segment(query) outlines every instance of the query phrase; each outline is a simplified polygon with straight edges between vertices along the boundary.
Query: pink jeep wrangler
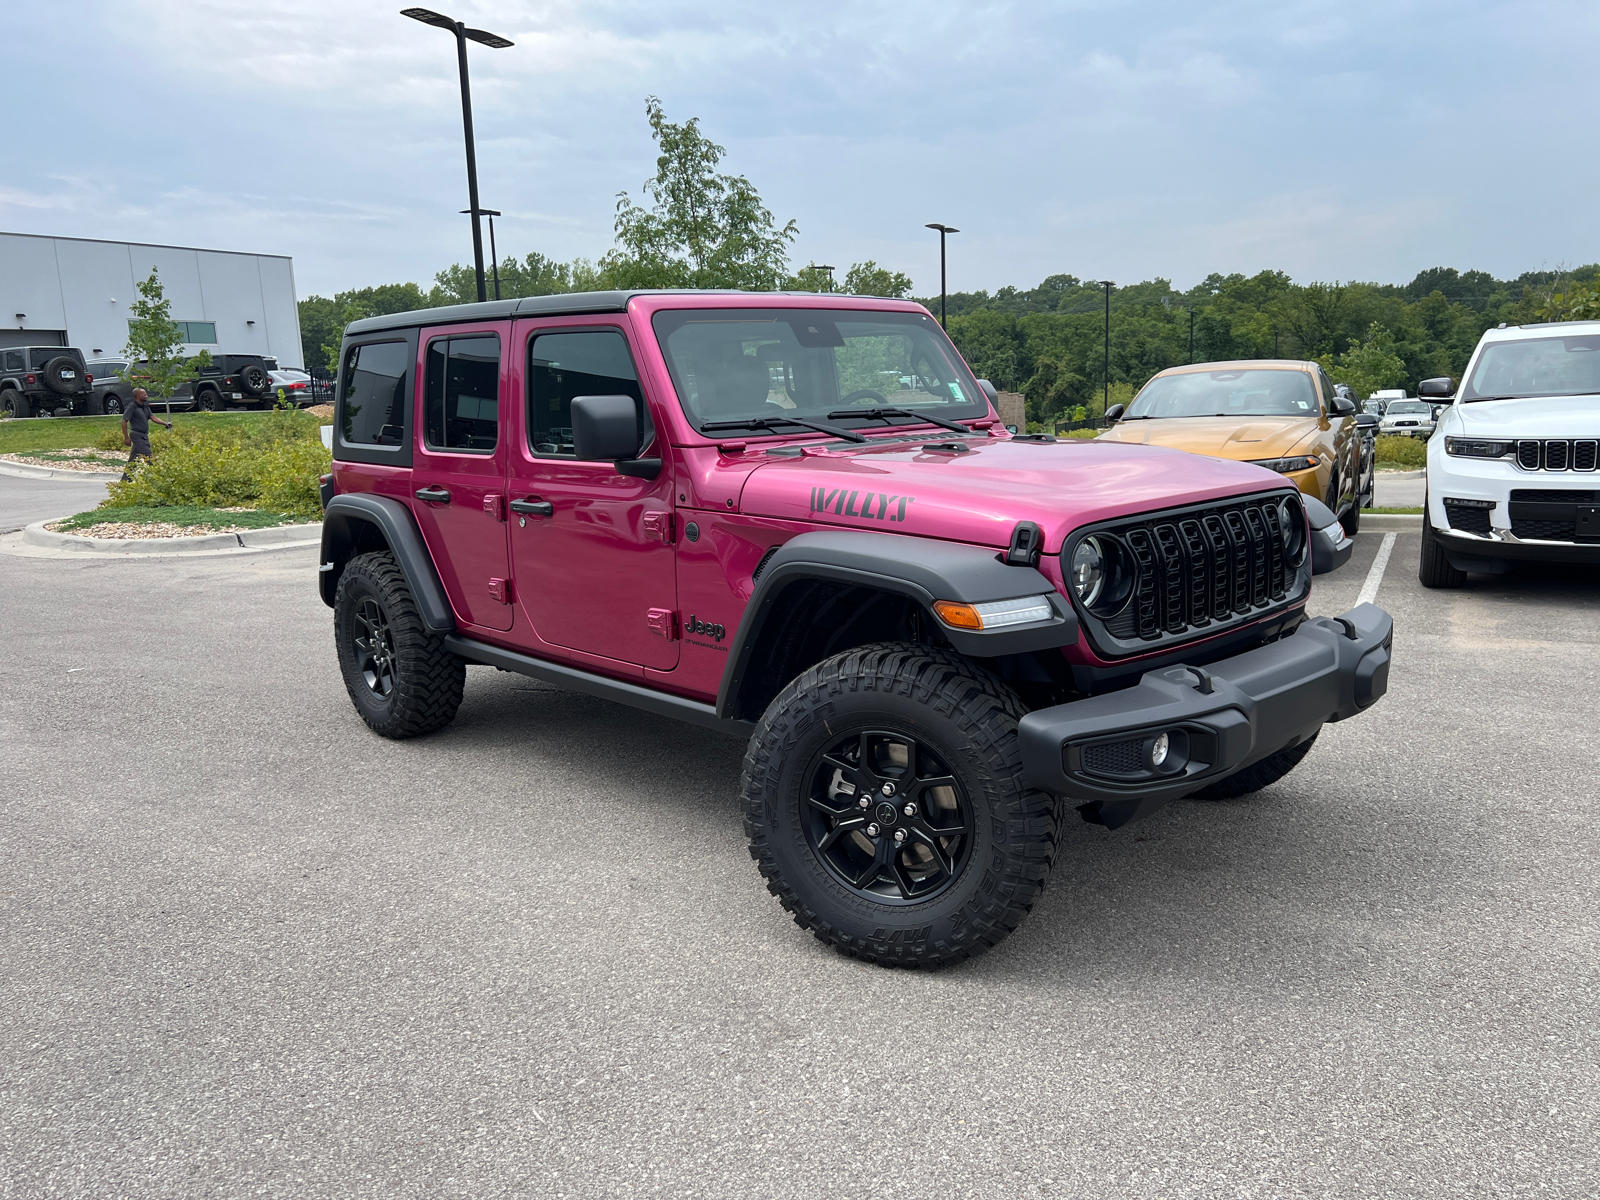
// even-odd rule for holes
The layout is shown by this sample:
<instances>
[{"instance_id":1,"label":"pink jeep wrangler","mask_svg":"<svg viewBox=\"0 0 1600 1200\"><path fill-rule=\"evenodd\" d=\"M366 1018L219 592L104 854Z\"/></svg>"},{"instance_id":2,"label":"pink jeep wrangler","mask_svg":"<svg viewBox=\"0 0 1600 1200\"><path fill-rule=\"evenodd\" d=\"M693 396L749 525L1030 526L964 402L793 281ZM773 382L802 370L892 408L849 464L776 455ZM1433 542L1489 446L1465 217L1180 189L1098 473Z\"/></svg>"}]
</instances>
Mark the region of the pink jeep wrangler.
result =
<instances>
[{"instance_id":1,"label":"pink jeep wrangler","mask_svg":"<svg viewBox=\"0 0 1600 1200\"><path fill-rule=\"evenodd\" d=\"M748 739L742 797L750 851L770 889L801 926L846 953L887 965L937 967L993 947L1023 920L1047 883L1067 802L1087 820L1116 828L1182 796L1235 797L1274 783L1308 754L1322 725L1366 710L1386 691L1393 622L1372 604L1333 618L1306 619L1312 574L1342 564L1351 547L1329 511L1262 468L1146 446L1008 435L991 405L993 389L973 376L929 312L914 303L834 296L643 292L577 294L468 305L357 321L345 332L320 569L343 677L356 708L375 732L395 739L436 731L455 717L469 664L493 666Z\"/></svg>"}]
</instances>

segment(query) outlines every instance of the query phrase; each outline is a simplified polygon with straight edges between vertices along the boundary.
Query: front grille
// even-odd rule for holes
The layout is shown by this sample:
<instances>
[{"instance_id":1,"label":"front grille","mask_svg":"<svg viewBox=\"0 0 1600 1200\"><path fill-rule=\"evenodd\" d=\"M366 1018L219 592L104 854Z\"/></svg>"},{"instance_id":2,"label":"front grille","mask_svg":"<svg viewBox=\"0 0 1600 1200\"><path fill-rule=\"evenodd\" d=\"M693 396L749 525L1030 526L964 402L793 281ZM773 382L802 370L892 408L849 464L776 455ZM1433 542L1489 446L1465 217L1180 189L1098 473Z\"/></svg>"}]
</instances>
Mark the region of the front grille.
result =
<instances>
[{"instance_id":1,"label":"front grille","mask_svg":"<svg viewBox=\"0 0 1600 1200\"><path fill-rule=\"evenodd\" d=\"M1593 472L1597 466L1597 441L1592 439L1571 440L1563 439L1528 439L1517 442L1516 454L1519 467L1528 471L1540 470L1556 472L1567 471Z\"/></svg>"},{"instance_id":2,"label":"front grille","mask_svg":"<svg viewBox=\"0 0 1600 1200\"><path fill-rule=\"evenodd\" d=\"M1143 768L1142 741L1137 739L1085 746L1081 752L1081 763L1085 771L1105 775L1137 775Z\"/></svg>"},{"instance_id":3,"label":"front grille","mask_svg":"<svg viewBox=\"0 0 1600 1200\"><path fill-rule=\"evenodd\" d=\"M1509 498L1511 502L1530 502L1575 504L1596 502L1596 492L1592 490L1526 489L1512 489Z\"/></svg>"},{"instance_id":4,"label":"front grille","mask_svg":"<svg viewBox=\"0 0 1600 1200\"><path fill-rule=\"evenodd\" d=\"M1159 513L1115 523L1096 531L1118 538L1128 548L1138 574L1125 608L1103 622L1106 632L1118 640L1147 642L1178 639L1192 632L1212 629L1262 615L1284 604L1297 581L1301 555L1291 562L1284 544L1284 531L1277 508L1284 493L1167 513ZM1299 504L1292 500L1295 522L1304 520Z\"/></svg>"},{"instance_id":5,"label":"front grille","mask_svg":"<svg viewBox=\"0 0 1600 1200\"><path fill-rule=\"evenodd\" d=\"M1513 513L1511 524L1511 531L1517 538L1530 539L1573 541L1576 535L1576 520L1572 520L1519 518Z\"/></svg>"},{"instance_id":6,"label":"front grille","mask_svg":"<svg viewBox=\"0 0 1600 1200\"><path fill-rule=\"evenodd\" d=\"M1479 506L1464 505L1447 499L1444 502L1449 528L1475 534L1488 535L1491 531L1490 509Z\"/></svg>"}]
</instances>

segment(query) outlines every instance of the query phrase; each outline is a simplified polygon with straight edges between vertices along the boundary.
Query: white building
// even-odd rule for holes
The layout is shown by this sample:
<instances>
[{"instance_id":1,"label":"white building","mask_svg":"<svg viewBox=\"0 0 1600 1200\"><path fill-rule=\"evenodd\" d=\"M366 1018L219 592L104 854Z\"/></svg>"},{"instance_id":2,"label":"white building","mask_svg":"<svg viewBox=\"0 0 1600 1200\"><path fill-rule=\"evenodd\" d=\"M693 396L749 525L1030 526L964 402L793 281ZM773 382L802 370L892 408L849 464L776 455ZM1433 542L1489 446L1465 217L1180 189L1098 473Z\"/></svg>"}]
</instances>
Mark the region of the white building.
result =
<instances>
[{"instance_id":1,"label":"white building","mask_svg":"<svg viewBox=\"0 0 1600 1200\"><path fill-rule=\"evenodd\" d=\"M289 257L145 244L0 232L0 346L56 344L78 347L88 359L120 355L126 345L131 304L139 298L135 283L157 270L172 316L184 328L187 352L250 353L274 356L284 368L303 365L292 261Z\"/></svg>"}]
</instances>

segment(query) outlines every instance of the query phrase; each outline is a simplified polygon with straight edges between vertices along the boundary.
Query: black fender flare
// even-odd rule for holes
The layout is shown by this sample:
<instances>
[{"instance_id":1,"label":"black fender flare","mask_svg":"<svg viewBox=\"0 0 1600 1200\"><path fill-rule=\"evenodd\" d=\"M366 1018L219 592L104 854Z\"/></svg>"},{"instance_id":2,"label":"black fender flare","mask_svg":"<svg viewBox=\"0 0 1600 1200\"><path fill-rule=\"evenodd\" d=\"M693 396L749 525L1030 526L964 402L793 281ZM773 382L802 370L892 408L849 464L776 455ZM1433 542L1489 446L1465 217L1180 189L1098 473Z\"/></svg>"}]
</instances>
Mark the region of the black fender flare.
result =
<instances>
[{"instance_id":1,"label":"black fender flare","mask_svg":"<svg viewBox=\"0 0 1600 1200\"><path fill-rule=\"evenodd\" d=\"M961 654L981 658L1056 648L1079 641L1079 621L1068 603L1037 568L1006 565L995 549L874 531L828 531L799 534L778 548L762 569L735 635L716 704L719 717L739 719L739 699L763 631L788 586L805 581L830 580L906 596L921 604L931 622ZM936 599L975 603L1047 594L1054 614L1049 620L1021 627L980 632L952 629L932 614Z\"/></svg>"},{"instance_id":2,"label":"black fender flare","mask_svg":"<svg viewBox=\"0 0 1600 1200\"><path fill-rule=\"evenodd\" d=\"M362 541L362 525L376 531L403 571L426 627L436 633L453 633L457 629L453 613L425 542L407 506L395 499L361 493L336 494L328 503L323 521L318 587L323 601L332 608L340 576Z\"/></svg>"}]
</instances>

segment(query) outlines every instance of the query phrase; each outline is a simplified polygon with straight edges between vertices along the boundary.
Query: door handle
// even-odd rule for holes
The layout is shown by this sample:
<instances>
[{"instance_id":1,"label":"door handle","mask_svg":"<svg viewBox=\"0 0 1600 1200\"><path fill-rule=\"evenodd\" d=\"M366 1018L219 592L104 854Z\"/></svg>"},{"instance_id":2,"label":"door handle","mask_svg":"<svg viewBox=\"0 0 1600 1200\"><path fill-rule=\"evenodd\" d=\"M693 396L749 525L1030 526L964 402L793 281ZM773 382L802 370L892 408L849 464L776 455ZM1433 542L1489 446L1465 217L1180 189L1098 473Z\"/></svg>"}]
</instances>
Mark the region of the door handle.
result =
<instances>
[{"instance_id":1,"label":"door handle","mask_svg":"<svg viewBox=\"0 0 1600 1200\"><path fill-rule=\"evenodd\" d=\"M512 500L509 505L511 511L521 514L529 514L549 517L553 515L554 509L553 502L528 500Z\"/></svg>"},{"instance_id":2,"label":"door handle","mask_svg":"<svg viewBox=\"0 0 1600 1200\"><path fill-rule=\"evenodd\" d=\"M445 488L429 486L419 489L414 493L417 499L432 503L449 503L451 499L451 493Z\"/></svg>"}]
</instances>

